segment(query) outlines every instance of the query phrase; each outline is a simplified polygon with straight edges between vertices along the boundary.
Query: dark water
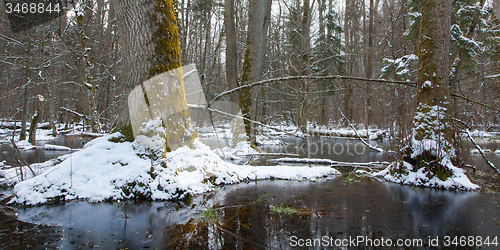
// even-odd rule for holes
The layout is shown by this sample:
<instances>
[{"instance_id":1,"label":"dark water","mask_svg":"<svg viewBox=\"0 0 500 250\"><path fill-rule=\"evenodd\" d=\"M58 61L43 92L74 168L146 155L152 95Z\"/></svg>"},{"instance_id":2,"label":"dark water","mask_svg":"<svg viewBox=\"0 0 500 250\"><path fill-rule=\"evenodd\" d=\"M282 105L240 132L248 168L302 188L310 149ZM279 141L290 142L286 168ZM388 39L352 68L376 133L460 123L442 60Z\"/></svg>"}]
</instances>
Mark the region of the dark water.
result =
<instances>
[{"instance_id":1,"label":"dark water","mask_svg":"<svg viewBox=\"0 0 500 250\"><path fill-rule=\"evenodd\" d=\"M260 147L265 151L271 153L280 153L297 154L301 157L327 159L344 162L392 162L395 158L395 146L392 142L387 140L381 141L370 141L371 146L376 146L385 150L386 152L381 153L373 150L364 145L359 139L338 138L316 137L305 139L288 137L283 140L289 144L285 146L266 146ZM488 165L480 154L470 154L467 159L467 163L474 166L479 170L494 172ZM480 146L484 149L490 149L492 153L486 153L487 159L499 168L500 165L500 154L493 153L498 147L500 150L500 145L493 143L489 143ZM468 145L471 147L474 149L473 145ZM387 153L392 151L394 153Z\"/></svg>"},{"instance_id":2,"label":"dark water","mask_svg":"<svg viewBox=\"0 0 500 250\"><path fill-rule=\"evenodd\" d=\"M353 182L341 176L314 182L307 182L270 180L237 184L216 189L216 191L195 197L185 202L123 202L91 204L87 202L69 202L65 204L16 209L19 219L26 222L59 226L61 239L48 247L67 249L84 249L97 247L105 249L254 249L344 249L475 249L478 243L484 243L480 248L500 249L500 195L494 194L459 192L416 188L372 180L363 179ZM344 139L314 139L309 142L309 151L305 140L289 138L289 146L262 146L266 152L298 154L303 157L324 158L340 161L356 162L389 161L391 155L371 151L356 140ZM386 149L390 148L389 142L378 145ZM498 161L500 156L489 154ZM391 247L381 247L391 243Z\"/></svg>"},{"instance_id":3,"label":"dark water","mask_svg":"<svg viewBox=\"0 0 500 250\"><path fill-rule=\"evenodd\" d=\"M475 244L482 243L489 237L490 245L481 248L500 249L500 196L491 194L459 192L413 188L390 183L372 181L364 179L354 183L347 182L343 176L315 182L281 181L261 181L228 186L211 193L196 197L189 202L131 202L92 204L85 202L72 202L62 205L17 209L21 221L56 225L62 228L62 239L51 246L66 249L97 247L107 249L141 249L145 248L162 249L286 249L297 248L301 244L313 243L316 238L316 247L302 247L301 249L356 249L413 249L413 243L429 249L473 249ZM453 238L462 236L475 238L462 247L453 244ZM382 238L385 245L392 243L392 247L380 247ZM292 211L274 209L281 206ZM431 240L440 247L430 246ZM404 246L396 246L399 242ZM498 244L493 244L494 238Z\"/></svg>"},{"instance_id":4,"label":"dark water","mask_svg":"<svg viewBox=\"0 0 500 250\"><path fill-rule=\"evenodd\" d=\"M84 144L90 140L89 138L83 139L81 137L67 136L61 136L54 139L49 140L37 141L36 145L37 147L36 149L24 150L20 150L21 153L25 161L29 164L44 162L51 159L55 158L61 155L68 154L69 151L44 150L43 145L47 144L63 146L69 147L73 149L77 149L82 148ZM10 143L6 143L4 144L0 144L0 162L5 160L7 165L12 166L19 166L22 160L18 153L15 151Z\"/></svg>"}]
</instances>

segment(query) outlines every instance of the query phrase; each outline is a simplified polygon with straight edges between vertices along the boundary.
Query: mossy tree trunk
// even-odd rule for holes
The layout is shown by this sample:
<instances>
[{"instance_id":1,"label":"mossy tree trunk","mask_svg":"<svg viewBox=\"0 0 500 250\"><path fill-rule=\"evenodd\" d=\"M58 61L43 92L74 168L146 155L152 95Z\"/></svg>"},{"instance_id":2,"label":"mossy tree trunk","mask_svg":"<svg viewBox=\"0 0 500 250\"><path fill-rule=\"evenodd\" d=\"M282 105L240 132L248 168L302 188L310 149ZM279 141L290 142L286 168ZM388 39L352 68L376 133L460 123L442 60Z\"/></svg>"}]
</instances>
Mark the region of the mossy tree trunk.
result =
<instances>
[{"instance_id":1,"label":"mossy tree trunk","mask_svg":"<svg viewBox=\"0 0 500 250\"><path fill-rule=\"evenodd\" d=\"M134 87L141 84L146 80L156 75L181 67L180 45L177 21L177 6L174 0L155 0L151 1L141 0L117 0L117 13L119 25L119 35L122 42L123 71L122 80L124 84L124 104L130 92ZM192 146L193 141L197 136L191 124L186 102L182 70L178 71L180 83L171 82L167 87L169 93L173 96L181 96L177 98L168 99L168 104L175 110L175 114L163 121L163 125L167 130L167 134L181 136L187 132L191 136L184 141L187 146ZM116 126L118 131L127 132L127 138L132 139L128 108L123 108ZM167 151L171 150L167 142ZM167 138L168 142L175 138Z\"/></svg>"},{"instance_id":2,"label":"mossy tree trunk","mask_svg":"<svg viewBox=\"0 0 500 250\"><path fill-rule=\"evenodd\" d=\"M256 0L249 3L249 20L247 42L247 47L244 55L243 68L240 83L240 87L258 81L262 79L266 52L267 36L272 0ZM251 146L255 147L255 130L253 124L248 120L253 120L255 117L255 111L252 107L252 100L257 96L248 87L239 91L239 98L238 102L243 116L245 118L244 123L246 134Z\"/></svg>"},{"instance_id":3,"label":"mossy tree trunk","mask_svg":"<svg viewBox=\"0 0 500 250\"><path fill-rule=\"evenodd\" d=\"M449 97L449 75L450 71L449 64L450 39L451 5L450 0L423 0L422 14L418 50L419 61L418 66L417 93L417 111L413 121L411 146L403 157L407 161L413 164L418 169L422 167L426 168L435 174L439 172L445 174L440 177L447 176L446 162L454 157L454 150L452 144L452 129L450 124Z\"/></svg>"}]
</instances>

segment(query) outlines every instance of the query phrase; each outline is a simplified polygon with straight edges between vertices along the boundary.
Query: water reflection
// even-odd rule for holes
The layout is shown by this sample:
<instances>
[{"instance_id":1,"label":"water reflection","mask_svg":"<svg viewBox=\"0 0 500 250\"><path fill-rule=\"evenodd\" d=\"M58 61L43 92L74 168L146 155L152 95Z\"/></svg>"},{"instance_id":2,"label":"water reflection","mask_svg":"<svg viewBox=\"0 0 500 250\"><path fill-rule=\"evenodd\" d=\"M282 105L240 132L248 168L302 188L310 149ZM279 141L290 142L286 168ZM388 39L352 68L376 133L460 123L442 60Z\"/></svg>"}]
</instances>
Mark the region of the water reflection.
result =
<instances>
[{"instance_id":1,"label":"water reflection","mask_svg":"<svg viewBox=\"0 0 500 250\"><path fill-rule=\"evenodd\" d=\"M395 245L397 239L422 239L425 247L429 239L439 236L441 247L443 236L481 236L500 237L499 208L500 196L491 194L458 192L415 188L388 183L365 180L355 183L348 183L341 176L337 178L314 182L280 181L260 181L228 186L211 193L195 197L189 202L131 202L92 204L85 202L72 202L62 205L18 209L19 218L24 221L58 225L64 229L63 239L55 245L64 248L73 248L83 246L96 246L114 249L127 247L131 249L145 248L174 249L289 249L299 239L322 239L326 237L337 240L360 236L364 239L391 239ZM289 208L294 211L289 213L281 212L276 207ZM361 244L359 248L371 248ZM489 247L495 249L498 245Z\"/></svg>"},{"instance_id":2,"label":"water reflection","mask_svg":"<svg viewBox=\"0 0 500 250\"><path fill-rule=\"evenodd\" d=\"M70 152L66 151L44 150L43 145L47 144L63 146L69 147L75 149L82 148L85 143L91 140L91 138L86 138L71 136L62 136L54 139L49 140L37 141L36 145L37 147L36 149L26 150L21 150L22 155L28 164L38 163L46 161L57 157L61 155L67 154ZM12 166L18 166L22 163L19 163L19 156L14 150L11 144L5 143L7 144L0 144L0 162L5 160L7 165Z\"/></svg>"}]
</instances>

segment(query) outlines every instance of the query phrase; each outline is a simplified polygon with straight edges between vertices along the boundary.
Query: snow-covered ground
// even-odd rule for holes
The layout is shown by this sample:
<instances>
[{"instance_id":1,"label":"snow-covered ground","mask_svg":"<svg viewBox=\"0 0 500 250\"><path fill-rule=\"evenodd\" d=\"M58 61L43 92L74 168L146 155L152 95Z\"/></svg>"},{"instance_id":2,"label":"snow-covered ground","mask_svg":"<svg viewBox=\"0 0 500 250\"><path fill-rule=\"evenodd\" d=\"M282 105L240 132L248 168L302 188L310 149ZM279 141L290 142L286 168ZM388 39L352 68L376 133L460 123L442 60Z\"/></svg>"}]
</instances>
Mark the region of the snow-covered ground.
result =
<instances>
[{"instance_id":1,"label":"snow-covered ground","mask_svg":"<svg viewBox=\"0 0 500 250\"><path fill-rule=\"evenodd\" d=\"M44 169L42 173L31 179L18 183L14 188L15 197L10 203L33 205L56 200L86 199L93 201L115 200L133 198L144 198L159 200L182 198L189 194L197 194L211 190L218 185L236 183L247 180L275 178L279 179L310 180L329 175L340 174L337 170L329 167L287 166L259 166L237 165L225 162L213 151L197 139L194 149L183 147L165 155L165 160L153 163L148 157L148 152L141 148L137 144L128 142L120 143L112 143L109 139L121 136L118 132L111 135L99 138L87 143L83 150L71 154L58 164Z\"/></svg>"},{"instance_id":2,"label":"snow-covered ground","mask_svg":"<svg viewBox=\"0 0 500 250\"><path fill-rule=\"evenodd\" d=\"M385 169L374 174L375 177L380 177L392 182L408 185L426 187L439 188L457 190L463 190L470 191L479 189L479 187L471 182L465 174L463 169L455 167L449 162L445 165L452 171L452 175L443 181L437 175L433 175L425 171L425 168L420 168L413 172L414 166L404 161L400 162L394 162Z\"/></svg>"},{"instance_id":3,"label":"snow-covered ground","mask_svg":"<svg viewBox=\"0 0 500 250\"><path fill-rule=\"evenodd\" d=\"M248 180L271 178L288 179L314 179L321 176L340 173L331 167L307 167L308 163L304 163L305 166L259 166L237 165L223 161L223 159L241 163L245 156L259 154L245 142L240 143L235 147L226 147L212 150L199 141L195 142L196 148L192 150L185 147L167 154L165 162L151 162L148 153L135 143L114 143L107 140L120 135L114 134L99 138L87 144L83 150L45 162L31 165L36 178L28 167L23 167L23 179L33 178L17 184L14 190L16 197L12 202L34 205L57 199L88 199L92 201L113 200L138 197L146 197L152 199L164 199L181 198L187 194L196 194L210 190L217 185L235 183ZM395 182L433 187L451 188L472 190L478 188L468 180L462 170L451 166L454 175L443 182L437 177L430 178L419 170L402 179L389 174L391 167L378 173L378 176ZM281 144L280 138L291 135L304 136L296 127L287 125L276 125L276 130L269 128L260 128L257 140L260 145ZM3 161L0 165L0 185L12 185L20 182L20 169L7 167ZM232 137L231 127L217 127L217 135L211 127L196 128L200 138L216 138L228 140ZM342 136L355 137L355 132L351 129L330 129L324 128L311 128L310 133L337 134ZM36 131L38 140L54 139L50 130L40 129ZM26 141L16 141L17 147L26 150L35 147ZM44 150L71 150L67 147L45 144ZM486 132L475 131L471 134L484 138L496 137ZM76 134L81 133L83 126L77 125L65 133ZM369 136L381 136L386 130L369 130ZM402 163L407 170L411 168L406 163ZM359 129L358 133L362 134L367 132ZM7 133L11 131L8 128L3 130ZM494 152L499 155L500 150Z\"/></svg>"}]
</instances>

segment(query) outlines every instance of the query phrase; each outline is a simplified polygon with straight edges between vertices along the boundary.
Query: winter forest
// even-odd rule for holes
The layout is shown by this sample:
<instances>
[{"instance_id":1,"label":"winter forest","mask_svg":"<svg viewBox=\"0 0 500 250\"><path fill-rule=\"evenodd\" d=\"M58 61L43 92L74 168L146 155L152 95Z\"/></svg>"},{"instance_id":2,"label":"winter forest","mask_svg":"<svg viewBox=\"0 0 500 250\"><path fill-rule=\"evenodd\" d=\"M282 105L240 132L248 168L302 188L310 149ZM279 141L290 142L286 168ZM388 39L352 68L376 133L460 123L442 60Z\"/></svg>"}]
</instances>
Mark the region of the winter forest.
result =
<instances>
[{"instance_id":1,"label":"winter forest","mask_svg":"<svg viewBox=\"0 0 500 250\"><path fill-rule=\"evenodd\" d=\"M357 247L377 250L376 240L394 247L438 249L450 246L498 247L500 227L497 217L500 186L500 2L493 0L122 0L34 1L36 9L15 0L6 0L0 4L0 173L2 230L23 230L24 234L0 234L5 248L22 249L30 246L132 248L201 248L205 249L240 248L287 249L293 247ZM12 16L47 11L47 1L62 8L52 19L23 26ZM91 226L64 214L91 211L99 206L99 215L84 212L84 220L105 221ZM70 222L82 236L78 239L62 234ZM89 232L90 228L111 234L111 244ZM472 241L454 241L466 233L473 235ZM358 237L355 246L341 239ZM34 225L43 238L32 238ZM403 218L405 213L418 213L414 218ZM145 233L125 237L125 231ZM421 212L428 209L441 220ZM471 210L490 210L479 216ZM127 219L136 222L137 228L127 225ZM476 230L476 223L484 223L484 227ZM384 204L394 204L383 212ZM53 204L51 215L46 204ZM427 223L435 229L421 227ZM394 225L380 229L392 221Z\"/></svg>"}]
</instances>

